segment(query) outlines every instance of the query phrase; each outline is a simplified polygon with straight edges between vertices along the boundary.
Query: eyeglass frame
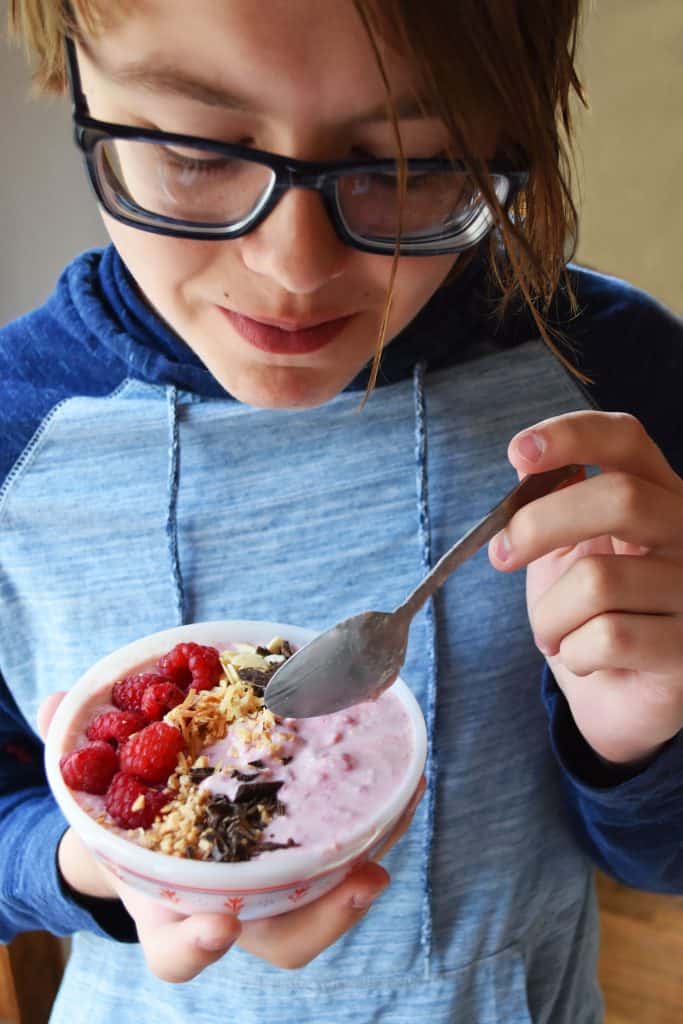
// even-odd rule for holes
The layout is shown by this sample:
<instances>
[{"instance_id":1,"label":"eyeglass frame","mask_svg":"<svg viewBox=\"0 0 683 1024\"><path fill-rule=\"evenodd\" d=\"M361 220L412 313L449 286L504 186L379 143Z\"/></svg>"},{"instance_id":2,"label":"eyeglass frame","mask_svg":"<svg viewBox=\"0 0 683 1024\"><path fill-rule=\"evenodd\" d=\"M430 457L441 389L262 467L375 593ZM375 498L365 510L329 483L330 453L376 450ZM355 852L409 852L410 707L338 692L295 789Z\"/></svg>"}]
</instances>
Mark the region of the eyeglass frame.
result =
<instances>
[{"instance_id":1,"label":"eyeglass frame","mask_svg":"<svg viewBox=\"0 0 683 1024\"><path fill-rule=\"evenodd\" d=\"M347 174L380 173L396 173L397 160L334 161L318 162L304 161L257 149L194 136L103 121L90 116L87 99L83 91L74 39L65 35L66 72L72 101L74 141L83 154L90 182L97 199L111 217L128 226L159 235L197 240L233 240L249 233L262 223L291 188L306 188L318 192L336 233L342 242L358 250L379 255L394 255L396 240L383 247L379 244L366 243L347 228L341 215L335 189L336 179ZM267 167L276 175L265 202L260 202L240 227L198 230L194 221L183 221L139 209L155 219L155 223L144 223L110 208L102 189L94 157L95 147L104 139L117 139L174 145L205 150L230 158L241 159ZM496 159L485 163L488 173L505 177L509 183L509 191L502 206L505 212L509 209L516 193L528 181L529 173L512 160ZM399 252L403 255L424 256L460 253L476 246L482 239L460 246L401 241ZM405 160L406 172L450 171L470 174L470 170L463 160L410 158ZM494 225L492 223L481 237L486 237Z\"/></svg>"}]
</instances>

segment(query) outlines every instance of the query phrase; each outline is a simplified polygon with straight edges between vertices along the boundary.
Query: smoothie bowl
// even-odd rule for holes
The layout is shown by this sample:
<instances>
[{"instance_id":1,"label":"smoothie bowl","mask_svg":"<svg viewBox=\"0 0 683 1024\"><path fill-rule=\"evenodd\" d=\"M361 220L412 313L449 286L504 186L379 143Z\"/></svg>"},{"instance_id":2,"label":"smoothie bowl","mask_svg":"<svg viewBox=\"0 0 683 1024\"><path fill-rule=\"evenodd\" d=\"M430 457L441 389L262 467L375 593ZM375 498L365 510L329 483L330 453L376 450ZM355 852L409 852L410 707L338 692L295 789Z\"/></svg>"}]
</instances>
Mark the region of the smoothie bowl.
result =
<instances>
[{"instance_id":1,"label":"smoothie bowl","mask_svg":"<svg viewBox=\"0 0 683 1024\"><path fill-rule=\"evenodd\" d=\"M245 920L279 914L316 899L339 883L354 866L374 855L406 809L423 773L426 751L426 729L418 703L400 678L377 700L313 719L276 718L263 704L263 689L278 666L316 634L291 625L254 621L218 621L188 625L153 634L115 651L92 666L72 687L51 721L45 752L48 781L65 818L98 859L122 881L182 913L230 911Z\"/></svg>"}]
</instances>

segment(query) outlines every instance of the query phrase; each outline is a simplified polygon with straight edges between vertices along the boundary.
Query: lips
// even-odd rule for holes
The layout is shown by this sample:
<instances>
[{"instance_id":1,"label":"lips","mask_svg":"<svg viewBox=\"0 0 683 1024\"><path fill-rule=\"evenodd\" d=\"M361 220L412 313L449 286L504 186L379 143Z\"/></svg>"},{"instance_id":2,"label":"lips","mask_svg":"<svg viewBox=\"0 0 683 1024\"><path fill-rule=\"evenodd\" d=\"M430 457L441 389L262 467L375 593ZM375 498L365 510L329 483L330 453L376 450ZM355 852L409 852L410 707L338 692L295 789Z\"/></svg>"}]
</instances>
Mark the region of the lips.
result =
<instances>
[{"instance_id":1,"label":"lips","mask_svg":"<svg viewBox=\"0 0 683 1024\"><path fill-rule=\"evenodd\" d=\"M314 352L328 345L342 332L353 317L352 315L321 321L309 325L258 320L219 306L221 312L241 337L250 344L261 351L273 354L300 355Z\"/></svg>"}]
</instances>

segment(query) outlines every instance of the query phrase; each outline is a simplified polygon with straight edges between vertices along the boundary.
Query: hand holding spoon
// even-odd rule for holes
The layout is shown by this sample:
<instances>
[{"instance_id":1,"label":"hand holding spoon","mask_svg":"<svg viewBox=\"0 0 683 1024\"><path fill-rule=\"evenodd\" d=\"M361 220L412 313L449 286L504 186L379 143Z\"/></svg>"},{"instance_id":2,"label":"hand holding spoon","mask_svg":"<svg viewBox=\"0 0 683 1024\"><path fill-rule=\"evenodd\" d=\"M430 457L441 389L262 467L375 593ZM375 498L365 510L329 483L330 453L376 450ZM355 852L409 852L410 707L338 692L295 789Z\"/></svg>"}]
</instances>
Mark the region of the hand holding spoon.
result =
<instances>
[{"instance_id":1,"label":"hand holding spoon","mask_svg":"<svg viewBox=\"0 0 683 1024\"><path fill-rule=\"evenodd\" d=\"M366 611L338 623L303 646L276 671L266 687L264 697L266 706L276 714L285 717L311 717L331 713L378 696L396 680L405 657L410 623L419 609L443 584L450 574L501 530L518 510L532 501L544 496L579 472L580 466L570 465L527 476L445 553L435 566L399 607L392 612Z\"/></svg>"}]
</instances>

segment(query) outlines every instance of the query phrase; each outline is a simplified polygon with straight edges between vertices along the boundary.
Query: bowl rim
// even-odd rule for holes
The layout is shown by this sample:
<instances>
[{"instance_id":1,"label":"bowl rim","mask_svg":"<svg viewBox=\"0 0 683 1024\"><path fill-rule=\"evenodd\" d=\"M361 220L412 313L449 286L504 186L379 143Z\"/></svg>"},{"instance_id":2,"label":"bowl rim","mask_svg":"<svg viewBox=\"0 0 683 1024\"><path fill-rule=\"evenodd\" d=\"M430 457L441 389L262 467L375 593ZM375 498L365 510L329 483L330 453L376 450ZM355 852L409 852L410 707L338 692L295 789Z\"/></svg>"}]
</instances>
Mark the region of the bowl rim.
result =
<instances>
[{"instance_id":1,"label":"bowl rim","mask_svg":"<svg viewBox=\"0 0 683 1024\"><path fill-rule=\"evenodd\" d=\"M78 804L62 777L59 765L69 730L86 701L109 683L185 640L214 644L222 649L235 642L266 643L274 636L282 636L298 646L318 635L318 631L279 622L225 619L204 621L170 628L149 634L119 648L96 661L77 679L60 704L50 724L45 743L45 767L50 788L68 823L92 850L137 876L148 881L170 882L198 892L227 891L271 891L301 881L319 877L364 854L395 824L416 789L426 761L427 741L425 721L417 700L403 679L399 677L389 690L398 697L411 722L413 743L411 757L403 777L388 803L363 826L331 851L288 849L272 852L268 858L236 863L190 860L147 849L101 825Z\"/></svg>"}]
</instances>

